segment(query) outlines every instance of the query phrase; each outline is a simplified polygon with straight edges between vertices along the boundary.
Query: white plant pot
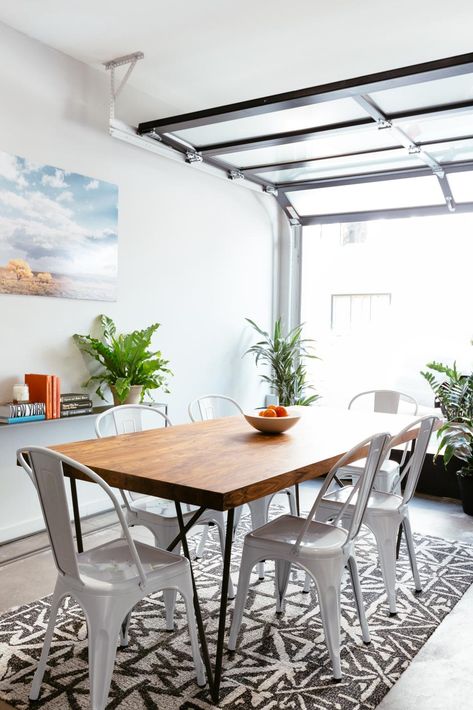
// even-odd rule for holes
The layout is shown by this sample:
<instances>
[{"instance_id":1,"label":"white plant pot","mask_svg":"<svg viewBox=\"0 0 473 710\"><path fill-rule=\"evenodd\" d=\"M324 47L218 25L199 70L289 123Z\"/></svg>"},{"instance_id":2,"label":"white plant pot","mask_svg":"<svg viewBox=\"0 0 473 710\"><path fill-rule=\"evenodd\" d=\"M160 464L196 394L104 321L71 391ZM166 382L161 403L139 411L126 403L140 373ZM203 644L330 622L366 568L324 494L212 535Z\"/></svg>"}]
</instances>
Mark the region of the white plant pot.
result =
<instances>
[{"instance_id":1,"label":"white plant pot","mask_svg":"<svg viewBox=\"0 0 473 710\"><path fill-rule=\"evenodd\" d=\"M117 406L121 404L136 404L140 403L142 390L142 385L133 385L130 389L128 396L124 402L120 402L118 397L114 386L110 387L113 397L114 405Z\"/></svg>"}]
</instances>

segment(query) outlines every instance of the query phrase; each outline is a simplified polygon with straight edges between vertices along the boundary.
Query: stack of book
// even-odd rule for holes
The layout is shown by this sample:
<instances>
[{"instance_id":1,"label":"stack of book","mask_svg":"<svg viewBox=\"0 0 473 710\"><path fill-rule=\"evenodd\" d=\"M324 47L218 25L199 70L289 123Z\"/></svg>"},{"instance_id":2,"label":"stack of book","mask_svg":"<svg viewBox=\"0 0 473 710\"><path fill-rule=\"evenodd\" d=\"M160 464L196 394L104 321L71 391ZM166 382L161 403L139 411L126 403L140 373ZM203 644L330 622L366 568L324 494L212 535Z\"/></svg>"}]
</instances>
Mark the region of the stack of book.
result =
<instances>
[{"instance_id":1,"label":"stack of book","mask_svg":"<svg viewBox=\"0 0 473 710\"><path fill-rule=\"evenodd\" d=\"M93 406L92 402L87 394L81 393L65 393L60 396L60 417L67 417L88 414L92 413Z\"/></svg>"},{"instance_id":2,"label":"stack of book","mask_svg":"<svg viewBox=\"0 0 473 710\"><path fill-rule=\"evenodd\" d=\"M54 375L32 374L25 374L25 383L29 388L29 396L31 402L43 402L45 405L45 411L46 419L60 418L60 381L58 377Z\"/></svg>"},{"instance_id":3,"label":"stack of book","mask_svg":"<svg viewBox=\"0 0 473 710\"><path fill-rule=\"evenodd\" d=\"M8 424L40 420L44 420L46 417L46 404L43 402L37 402L19 403L7 402L9 403L0 404L0 423Z\"/></svg>"}]
</instances>

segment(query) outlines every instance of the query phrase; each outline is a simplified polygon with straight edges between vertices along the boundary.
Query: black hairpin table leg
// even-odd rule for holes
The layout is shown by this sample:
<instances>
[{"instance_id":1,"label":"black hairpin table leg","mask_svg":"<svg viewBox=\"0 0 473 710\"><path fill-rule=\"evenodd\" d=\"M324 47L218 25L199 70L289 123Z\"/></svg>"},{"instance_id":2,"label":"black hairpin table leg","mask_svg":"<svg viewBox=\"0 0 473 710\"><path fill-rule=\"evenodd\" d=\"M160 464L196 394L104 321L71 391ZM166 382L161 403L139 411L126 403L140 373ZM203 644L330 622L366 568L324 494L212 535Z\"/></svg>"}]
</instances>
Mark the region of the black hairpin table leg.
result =
<instances>
[{"instance_id":1,"label":"black hairpin table leg","mask_svg":"<svg viewBox=\"0 0 473 710\"><path fill-rule=\"evenodd\" d=\"M297 482L295 485L296 509L296 513L299 518L300 516L300 496L299 485Z\"/></svg>"},{"instance_id":2,"label":"black hairpin table leg","mask_svg":"<svg viewBox=\"0 0 473 710\"><path fill-rule=\"evenodd\" d=\"M216 654L214 672L212 670L199 599L186 537L186 532L180 503L175 501L176 511L179 523L180 537L184 554L189 561L194 595L194 604L196 619L204 663L206 670L212 700L216 703L219 699L220 684L222 675L223 649L226 623L226 616L228 592L228 586L230 575L231 554L233 534L234 509L228 511L223 573L221 591L220 607Z\"/></svg>"},{"instance_id":3,"label":"black hairpin table leg","mask_svg":"<svg viewBox=\"0 0 473 710\"><path fill-rule=\"evenodd\" d=\"M79 553L83 552L83 543L81 525L80 515L78 503L76 479L71 476L70 479L70 485L75 529L76 537L77 549Z\"/></svg>"}]
</instances>

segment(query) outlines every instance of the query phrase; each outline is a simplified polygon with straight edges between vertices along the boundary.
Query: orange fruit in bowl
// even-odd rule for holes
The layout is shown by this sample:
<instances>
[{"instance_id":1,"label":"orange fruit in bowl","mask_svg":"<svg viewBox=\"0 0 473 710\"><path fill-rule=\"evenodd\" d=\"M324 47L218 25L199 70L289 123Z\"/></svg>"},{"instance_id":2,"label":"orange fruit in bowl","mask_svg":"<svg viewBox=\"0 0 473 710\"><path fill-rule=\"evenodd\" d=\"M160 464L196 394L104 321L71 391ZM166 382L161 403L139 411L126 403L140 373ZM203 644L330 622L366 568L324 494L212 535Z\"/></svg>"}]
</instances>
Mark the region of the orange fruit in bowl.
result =
<instances>
[{"instance_id":1,"label":"orange fruit in bowl","mask_svg":"<svg viewBox=\"0 0 473 710\"><path fill-rule=\"evenodd\" d=\"M276 415L279 417L285 417L289 416L287 409L283 406L276 406L275 409Z\"/></svg>"},{"instance_id":2,"label":"orange fruit in bowl","mask_svg":"<svg viewBox=\"0 0 473 710\"><path fill-rule=\"evenodd\" d=\"M270 408L268 408L264 410L260 412L259 411L259 416L266 417L277 417L277 415L274 409Z\"/></svg>"},{"instance_id":3,"label":"orange fruit in bowl","mask_svg":"<svg viewBox=\"0 0 473 710\"><path fill-rule=\"evenodd\" d=\"M272 410L277 411L278 405L277 405L272 404L268 406L267 409L271 409Z\"/></svg>"}]
</instances>

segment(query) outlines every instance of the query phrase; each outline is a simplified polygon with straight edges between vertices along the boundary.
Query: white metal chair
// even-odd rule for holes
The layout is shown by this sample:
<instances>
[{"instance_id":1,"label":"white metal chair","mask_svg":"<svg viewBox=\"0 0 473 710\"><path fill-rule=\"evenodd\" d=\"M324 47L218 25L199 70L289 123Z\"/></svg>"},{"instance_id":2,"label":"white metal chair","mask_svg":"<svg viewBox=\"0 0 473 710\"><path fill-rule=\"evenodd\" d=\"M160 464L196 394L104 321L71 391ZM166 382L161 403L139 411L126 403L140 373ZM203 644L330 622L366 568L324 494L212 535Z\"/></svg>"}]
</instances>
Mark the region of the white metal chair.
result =
<instances>
[{"instance_id":1,"label":"white metal chair","mask_svg":"<svg viewBox=\"0 0 473 710\"><path fill-rule=\"evenodd\" d=\"M125 514L128 525L145 527L153 534L157 546L166 549L180 532L174 503L168 500L122 490L121 494L125 505ZM117 435L142 431L146 428L146 419L152 419L153 429L164 424L172 425L170 419L161 410L146 405L132 404L114 407L102 413L96 418L95 425L96 434L100 439L108 434ZM209 524L214 524L217 528L223 558L225 546L225 520L223 512L206 509L195 524L205 526L203 535L197 549L197 556L202 556ZM172 630L174 625L174 610L176 594L172 589L164 592L167 630ZM195 506L186 504L183 515L186 524L198 508ZM231 578L229 584L229 598L235 597ZM181 543L174 549L180 553Z\"/></svg>"},{"instance_id":2,"label":"white metal chair","mask_svg":"<svg viewBox=\"0 0 473 710\"><path fill-rule=\"evenodd\" d=\"M193 604L193 594L189 562L184 557L132 540L121 507L111 488L92 470L67 457L42 447L30 447L17 452L19 461L32 480L37 490L47 529L58 574L51 604L48 626L40 659L31 685L30 700L36 700L39 695L60 604L64 596L72 596L85 612L88 631L90 692L90 705L93 710L103 710L107 703L119 635L124 645L125 628L130 610L147 595L165 589L172 589L181 593L185 602L192 654L198 685L205 685L204 667L199 652ZM64 482L63 464L78 471L84 476L99 485L110 498L122 528L122 537L118 538L82 553L75 552Z\"/></svg>"},{"instance_id":3,"label":"white metal chair","mask_svg":"<svg viewBox=\"0 0 473 710\"><path fill-rule=\"evenodd\" d=\"M275 577L276 611L283 611L285 594L289 578L291 564L300 567L315 581L326 642L332 663L334 679L341 679L340 648L340 589L344 567L348 564L364 643L370 643L370 637L364 609L353 542L359 530L374 478L381 462L389 434L381 433L369 437L345 454L328 474L307 519L286 515L279 517L260 528L247 534L244 543L234 612L229 641L229 648L234 651L247 596L252 568L262 559L275 559ZM358 457L369 447L364 470L353 490L352 494L333 522L324 523L313 520L320 503L328 489L338 469L351 459ZM350 526L347 530L339 526L345 511L356 493L357 497Z\"/></svg>"},{"instance_id":4,"label":"white metal chair","mask_svg":"<svg viewBox=\"0 0 473 710\"><path fill-rule=\"evenodd\" d=\"M192 422L210 420L229 413L235 414L235 408L239 413L243 414L243 410L237 401L225 395L213 394L209 394L198 398L192 401L188 406L188 412ZM289 508L292 515L297 515L297 509L295 492L294 487L291 487L269 496L265 496L260 499L251 502L247 504L250 511L252 530L264 525L268 521L269 515L269 508L274 497L280 493L288 495ZM234 521L234 534L235 534L242 514L243 506L240 506L235 509ZM258 569L260 579L264 579L264 562L260 562Z\"/></svg>"},{"instance_id":5,"label":"white metal chair","mask_svg":"<svg viewBox=\"0 0 473 710\"><path fill-rule=\"evenodd\" d=\"M400 526L402 526L405 536L416 592L423 591L417 565L409 515L408 505L414 494L425 458L428 445L437 420L436 416L426 416L417 420L399 432L388 444L388 450L402 441L403 435L414 429L420 429L412 456L398 479L393 482L393 489L389 494L373 490L369 498L363 522L373 532L377 544L380 562L391 614L396 614L396 561L397 539ZM355 510L356 499L353 486L345 486L330 493L326 493L320 502L316 520L325 521L339 516L340 510L344 508L343 525L349 525ZM404 494L400 495L396 493L402 481L405 481Z\"/></svg>"},{"instance_id":6,"label":"white metal chair","mask_svg":"<svg viewBox=\"0 0 473 710\"><path fill-rule=\"evenodd\" d=\"M351 410L356 402L367 405L368 401L371 409L376 412L398 414L402 402L407 405L407 413L416 416L418 411L418 403L412 396L395 390L371 390L354 395L347 408ZM405 462L409 447L408 443L404 448L400 463L387 457L376 477L374 485L375 490L387 493L392 490L393 482L399 478L401 469ZM364 461L360 460L343 468L337 475L340 480L349 479L354 485L364 465Z\"/></svg>"}]
</instances>

